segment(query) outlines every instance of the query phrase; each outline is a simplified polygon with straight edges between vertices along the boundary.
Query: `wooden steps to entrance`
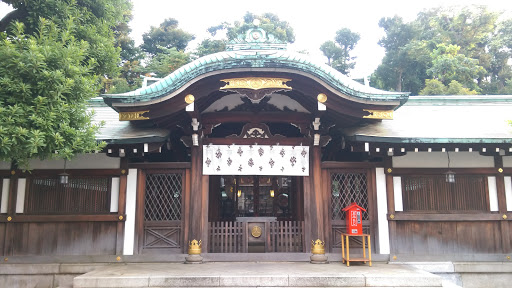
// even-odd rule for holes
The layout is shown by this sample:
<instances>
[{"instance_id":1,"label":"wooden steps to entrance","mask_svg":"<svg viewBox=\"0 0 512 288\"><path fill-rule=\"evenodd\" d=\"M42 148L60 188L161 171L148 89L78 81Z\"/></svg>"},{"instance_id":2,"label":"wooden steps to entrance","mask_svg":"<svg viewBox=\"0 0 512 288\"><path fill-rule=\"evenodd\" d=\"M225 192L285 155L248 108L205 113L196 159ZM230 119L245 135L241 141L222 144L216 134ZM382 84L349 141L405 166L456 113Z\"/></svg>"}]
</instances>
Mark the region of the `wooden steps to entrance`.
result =
<instances>
[{"instance_id":1,"label":"wooden steps to entrance","mask_svg":"<svg viewBox=\"0 0 512 288\"><path fill-rule=\"evenodd\" d=\"M203 264L187 265L179 263L145 263L113 264L74 278L73 287L77 288L150 287L376 287L414 287L431 288L443 286L441 278L433 274L404 265L392 265L381 263L375 263L372 267L357 264L347 267L339 262L335 262L328 264L312 264L305 262L208 262Z\"/></svg>"}]
</instances>

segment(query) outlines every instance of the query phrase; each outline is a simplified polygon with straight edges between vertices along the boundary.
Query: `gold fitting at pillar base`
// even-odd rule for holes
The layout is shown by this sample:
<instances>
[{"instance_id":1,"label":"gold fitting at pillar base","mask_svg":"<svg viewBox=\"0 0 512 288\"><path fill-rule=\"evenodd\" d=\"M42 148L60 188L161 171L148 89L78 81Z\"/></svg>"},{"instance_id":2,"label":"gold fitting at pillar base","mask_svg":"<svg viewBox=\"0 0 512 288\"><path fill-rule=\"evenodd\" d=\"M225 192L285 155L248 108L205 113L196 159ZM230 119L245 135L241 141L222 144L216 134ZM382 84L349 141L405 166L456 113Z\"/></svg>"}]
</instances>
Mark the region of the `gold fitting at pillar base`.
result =
<instances>
[{"instance_id":1,"label":"gold fitting at pillar base","mask_svg":"<svg viewBox=\"0 0 512 288\"><path fill-rule=\"evenodd\" d=\"M201 254L201 240L198 241L195 239L191 241L190 240L189 245L188 254L191 255L197 255Z\"/></svg>"},{"instance_id":2,"label":"gold fitting at pillar base","mask_svg":"<svg viewBox=\"0 0 512 288\"><path fill-rule=\"evenodd\" d=\"M119 257L118 255L116 258L117 261L120 261L121 259L120 255Z\"/></svg>"},{"instance_id":3,"label":"gold fitting at pillar base","mask_svg":"<svg viewBox=\"0 0 512 288\"><path fill-rule=\"evenodd\" d=\"M325 242L320 240L321 239L316 239L318 240L311 240L311 250L312 254L325 254Z\"/></svg>"}]
</instances>

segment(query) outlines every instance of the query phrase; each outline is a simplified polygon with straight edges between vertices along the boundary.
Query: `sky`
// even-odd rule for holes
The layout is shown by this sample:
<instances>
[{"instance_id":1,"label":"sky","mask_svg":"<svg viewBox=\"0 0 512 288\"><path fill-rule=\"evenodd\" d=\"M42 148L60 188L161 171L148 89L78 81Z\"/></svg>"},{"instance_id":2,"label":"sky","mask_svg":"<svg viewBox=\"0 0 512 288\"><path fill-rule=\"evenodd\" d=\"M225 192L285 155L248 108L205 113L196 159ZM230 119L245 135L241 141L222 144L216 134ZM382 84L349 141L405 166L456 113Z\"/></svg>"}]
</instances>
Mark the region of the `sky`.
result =
<instances>
[{"instance_id":1,"label":"sky","mask_svg":"<svg viewBox=\"0 0 512 288\"><path fill-rule=\"evenodd\" d=\"M196 36L196 40L188 45L194 49L200 41L208 37L207 28L225 22L241 21L243 16L247 11L257 14L270 12L278 15L280 19L289 22L295 33L296 37L295 43L289 46L289 50L297 51L306 50L317 61L326 62L319 48L323 42L334 39L336 31L342 28L348 28L354 32L359 33L361 37L351 56L356 56L356 66L350 76L356 78L370 75L380 63L384 55L384 50L378 44L379 39L384 36L384 32L378 25L379 20L383 17L401 16L406 21L411 21L415 19L417 14L425 9L442 6L455 6L475 4L480 5L486 5L492 10L505 10L512 18L512 1L506 0L390 0L386 1L382 0L311 0L307 1L269 0L246 1L240 0L212 0L200 1L196 0L182 1L158 0L133 0L133 19L130 25L132 29L132 36L138 45L142 42L142 34L148 31L151 26L158 26L165 18L176 18L179 22L179 27ZM8 6L0 2L0 18L9 10Z\"/></svg>"}]
</instances>

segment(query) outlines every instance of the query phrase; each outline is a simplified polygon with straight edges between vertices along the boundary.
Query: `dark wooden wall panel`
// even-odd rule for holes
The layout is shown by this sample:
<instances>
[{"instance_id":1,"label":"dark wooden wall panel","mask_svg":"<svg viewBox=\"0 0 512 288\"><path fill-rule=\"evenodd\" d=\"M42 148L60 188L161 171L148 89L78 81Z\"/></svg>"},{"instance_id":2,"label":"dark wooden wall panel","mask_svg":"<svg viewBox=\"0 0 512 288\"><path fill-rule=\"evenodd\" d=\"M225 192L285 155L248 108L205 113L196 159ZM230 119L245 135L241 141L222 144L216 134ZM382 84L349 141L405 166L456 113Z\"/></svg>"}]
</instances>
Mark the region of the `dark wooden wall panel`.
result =
<instances>
[{"instance_id":1,"label":"dark wooden wall panel","mask_svg":"<svg viewBox=\"0 0 512 288\"><path fill-rule=\"evenodd\" d=\"M407 221L396 221L396 253L402 254L429 255L458 254L491 253L501 253L502 249L500 223L488 221L468 222L441 222Z\"/></svg>"},{"instance_id":2,"label":"dark wooden wall panel","mask_svg":"<svg viewBox=\"0 0 512 288\"><path fill-rule=\"evenodd\" d=\"M9 254L13 256L38 255L116 255L116 242L117 222L54 222L52 223L13 223L13 233L12 250Z\"/></svg>"},{"instance_id":3,"label":"dark wooden wall panel","mask_svg":"<svg viewBox=\"0 0 512 288\"><path fill-rule=\"evenodd\" d=\"M0 223L0 253L3 254L3 249L5 242L5 237L6 227L7 223Z\"/></svg>"}]
</instances>

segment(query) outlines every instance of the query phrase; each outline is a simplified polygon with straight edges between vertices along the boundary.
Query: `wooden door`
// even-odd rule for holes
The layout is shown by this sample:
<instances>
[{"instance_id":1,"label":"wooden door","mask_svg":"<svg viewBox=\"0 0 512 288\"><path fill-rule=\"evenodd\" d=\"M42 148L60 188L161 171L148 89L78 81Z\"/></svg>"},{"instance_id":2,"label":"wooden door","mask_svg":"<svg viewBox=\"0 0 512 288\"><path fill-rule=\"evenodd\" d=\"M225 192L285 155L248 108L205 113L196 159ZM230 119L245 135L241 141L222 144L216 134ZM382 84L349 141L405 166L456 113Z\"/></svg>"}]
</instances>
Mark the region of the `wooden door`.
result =
<instances>
[{"instance_id":1,"label":"wooden door","mask_svg":"<svg viewBox=\"0 0 512 288\"><path fill-rule=\"evenodd\" d=\"M182 253L183 249L183 225L182 221L183 217L183 198L185 183L185 174L183 170L169 170L145 170L145 180L142 200L143 198L143 209L139 209L141 215L137 215L142 218L142 226L139 230L139 254L172 253Z\"/></svg>"},{"instance_id":2,"label":"wooden door","mask_svg":"<svg viewBox=\"0 0 512 288\"><path fill-rule=\"evenodd\" d=\"M366 210L362 214L363 233L374 235L373 219L375 218L374 187L373 175L370 169L353 169L347 170L343 169L329 170L328 179L329 218L331 229L330 228L331 250L333 252L341 248L341 233L346 232L345 217L345 213L341 210L354 202Z\"/></svg>"}]
</instances>

